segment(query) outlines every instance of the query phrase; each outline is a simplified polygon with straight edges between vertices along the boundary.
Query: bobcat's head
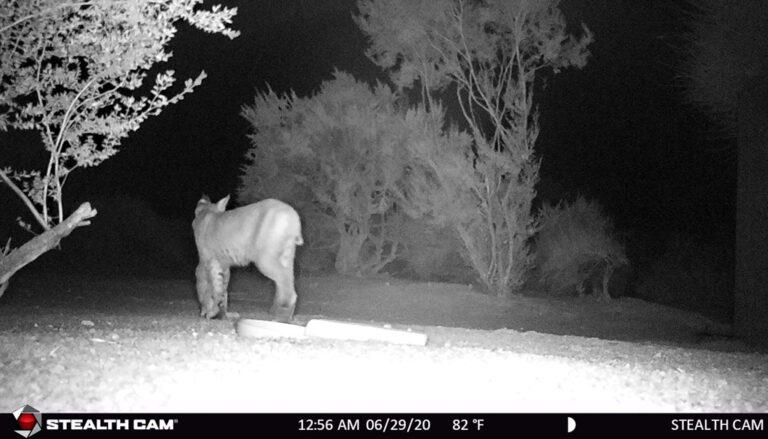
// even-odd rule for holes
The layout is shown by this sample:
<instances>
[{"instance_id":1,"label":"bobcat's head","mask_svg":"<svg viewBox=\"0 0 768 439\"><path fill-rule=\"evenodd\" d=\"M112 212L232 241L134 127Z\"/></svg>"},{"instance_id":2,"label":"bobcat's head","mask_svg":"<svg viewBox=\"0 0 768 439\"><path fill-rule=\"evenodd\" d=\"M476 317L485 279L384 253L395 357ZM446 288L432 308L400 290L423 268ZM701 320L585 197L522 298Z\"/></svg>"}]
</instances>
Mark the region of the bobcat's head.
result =
<instances>
[{"instance_id":1,"label":"bobcat's head","mask_svg":"<svg viewBox=\"0 0 768 439\"><path fill-rule=\"evenodd\" d=\"M217 202L216 203L212 203L207 195L203 195L200 200L199 200L195 209L195 216L197 220L202 212L224 212L228 203L230 199L230 195L228 195Z\"/></svg>"}]
</instances>

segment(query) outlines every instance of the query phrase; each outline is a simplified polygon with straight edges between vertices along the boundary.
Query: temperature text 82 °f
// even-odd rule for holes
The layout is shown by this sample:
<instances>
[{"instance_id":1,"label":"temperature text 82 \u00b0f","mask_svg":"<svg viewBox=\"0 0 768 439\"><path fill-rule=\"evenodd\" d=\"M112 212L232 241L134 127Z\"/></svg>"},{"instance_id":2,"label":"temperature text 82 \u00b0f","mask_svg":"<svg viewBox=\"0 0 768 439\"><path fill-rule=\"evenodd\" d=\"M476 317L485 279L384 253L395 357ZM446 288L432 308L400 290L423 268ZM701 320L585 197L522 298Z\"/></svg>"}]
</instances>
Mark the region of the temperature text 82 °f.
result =
<instances>
[{"instance_id":1,"label":"temperature text 82 \u00b0f","mask_svg":"<svg viewBox=\"0 0 768 439\"><path fill-rule=\"evenodd\" d=\"M455 431L479 431L483 429L485 423L483 418L474 418L470 419L466 418L462 418L458 419L453 419L452 424L452 429Z\"/></svg>"}]
</instances>

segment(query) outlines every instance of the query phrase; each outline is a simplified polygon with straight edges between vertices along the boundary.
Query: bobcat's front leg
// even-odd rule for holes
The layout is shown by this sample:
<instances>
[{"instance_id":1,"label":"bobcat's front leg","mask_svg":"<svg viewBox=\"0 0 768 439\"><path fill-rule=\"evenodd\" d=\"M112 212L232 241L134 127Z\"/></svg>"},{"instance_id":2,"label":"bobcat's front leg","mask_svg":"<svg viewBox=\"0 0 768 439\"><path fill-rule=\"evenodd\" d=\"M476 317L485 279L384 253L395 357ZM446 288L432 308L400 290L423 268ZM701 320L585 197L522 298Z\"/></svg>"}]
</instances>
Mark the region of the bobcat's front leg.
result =
<instances>
[{"instance_id":1,"label":"bobcat's front leg","mask_svg":"<svg viewBox=\"0 0 768 439\"><path fill-rule=\"evenodd\" d=\"M201 315L207 319L214 318L221 318L226 316L227 304L227 288L230 277L230 272L229 267L224 266L216 260L210 260L206 261L201 261L196 270L198 292L198 296L201 306Z\"/></svg>"},{"instance_id":2,"label":"bobcat's front leg","mask_svg":"<svg viewBox=\"0 0 768 439\"><path fill-rule=\"evenodd\" d=\"M222 267L220 272L221 280L221 289L223 297L220 307L220 315L216 318L238 318L240 314L236 313L232 313L228 312L228 285L230 281L230 267Z\"/></svg>"},{"instance_id":3,"label":"bobcat's front leg","mask_svg":"<svg viewBox=\"0 0 768 439\"><path fill-rule=\"evenodd\" d=\"M196 269L196 289L201 309L200 310L200 315L206 318L210 318L209 314L214 309L213 296L213 285L211 281L210 272L205 263L201 260Z\"/></svg>"}]
</instances>

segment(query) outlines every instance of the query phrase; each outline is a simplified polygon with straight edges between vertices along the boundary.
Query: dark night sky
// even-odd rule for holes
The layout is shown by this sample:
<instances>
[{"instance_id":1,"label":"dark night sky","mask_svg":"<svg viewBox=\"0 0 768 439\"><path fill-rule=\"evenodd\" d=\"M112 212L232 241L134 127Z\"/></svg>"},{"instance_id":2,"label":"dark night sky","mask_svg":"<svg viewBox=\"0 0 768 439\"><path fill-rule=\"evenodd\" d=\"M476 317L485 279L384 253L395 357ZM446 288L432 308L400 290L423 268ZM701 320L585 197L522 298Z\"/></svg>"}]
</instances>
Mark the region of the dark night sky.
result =
<instances>
[{"instance_id":1,"label":"dark night sky","mask_svg":"<svg viewBox=\"0 0 768 439\"><path fill-rule=\"evenodd\" d=\"M121 153L92 172L103 183L98 186L147 197L165 213L189 216L202 192L217 198L234 191L243 155L249 145L246 135L250 129L239 113L243 105L252 103L256 88L264 89L268 82L277 92L292 89L303 96L317 89L322 81L330 78L334 68L348 71L361 78L386 78L364 55L365 41L350 16L355 1L261 1L216 2L240 8L233 27L242 32L236 40L230 40L222 36L205 34L185 26L172 42L173 57L170 63L179 78L194 76L203 69L209 76L198 89L179 104L165 109L162 114L147 121L138 132L125 142ZM126 181L125 174L138 177Z\"/></svg>"},{"instance_id":2,"label":"dark night sky","mask_svg":"<svg viewBox=\"0 0 768 439\"><path fill-rule=\"evenodd\" d=\"M682 53L679 32L683 30L682 2L663 0L565 0L561 5L569 24L576 31L582 21L596 34L587 68L546 76L546 87L535 97L541 109L541 132L537 147L543 158L540 194L553 200L579 191L602 202L621 229L663 239L673 233L692 232L732 240L735 157L731 144L717 137L716 129L699 112L681 102L677 64ZM175 55L170 64L181 80L205 70L209 76L193 94L148 121L124 143L120 153L97 168L72 174L68 201L74 209L77 201L90 199L94 194L127 193L147 200L162 213L189 219L201 192L217 198L235 190L242 155L248 147L248 126L239 114L241 106L252 102L255 88L270 84L276 91L295 89L300 96L311 92L337 68L369 81L386 78L364 55L365 40L351 19L355 1L275 0L220 2L240 7L234 26L243 33L235 41L184 27L171 45Z\"/></svg>"}]
</instances>

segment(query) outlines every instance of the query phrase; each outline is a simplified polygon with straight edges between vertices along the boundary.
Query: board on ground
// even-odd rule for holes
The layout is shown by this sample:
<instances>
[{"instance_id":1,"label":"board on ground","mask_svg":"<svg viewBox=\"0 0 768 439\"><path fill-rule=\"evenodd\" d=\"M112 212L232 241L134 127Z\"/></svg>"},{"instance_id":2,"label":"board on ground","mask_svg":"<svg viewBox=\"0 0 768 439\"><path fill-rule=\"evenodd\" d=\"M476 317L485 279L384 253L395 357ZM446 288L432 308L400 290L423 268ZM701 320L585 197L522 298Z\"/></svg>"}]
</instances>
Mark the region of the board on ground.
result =
<instances>
[{"instance_id":1,"label":"board on ground","mask_svg":"<svg viewBox=\"0 0 768 439\"><path fill-rule=\"evenodd\" d=\"M427 335L422 333L369 325L321 319L310 320L305 327L298 325L261 320L245 319L240 319L236 326L237 333L242 336L251 337L281 337L298 338L313 337L342 340L371 341L378 341L423 346L427 344Z\"/></svg>"},{"instance_id":2,"label":"board on ground","mask_svg":"<svg viewBox=\"0 0 768 439\"><path fill-rule=\"evenodd\" d=\"M241 336L260 338L261 337L278 337L301 338L305 338L305 327L298 325L264 320L246 319L240 318L236 324L236 331Z\"/></svg>"}]
</instances>

